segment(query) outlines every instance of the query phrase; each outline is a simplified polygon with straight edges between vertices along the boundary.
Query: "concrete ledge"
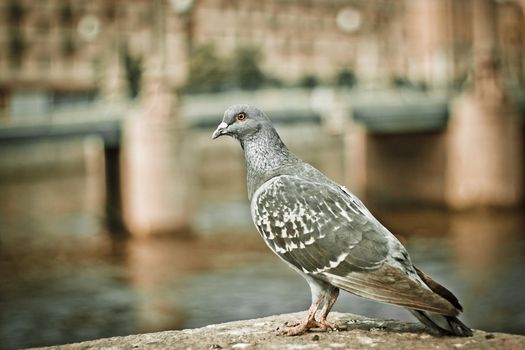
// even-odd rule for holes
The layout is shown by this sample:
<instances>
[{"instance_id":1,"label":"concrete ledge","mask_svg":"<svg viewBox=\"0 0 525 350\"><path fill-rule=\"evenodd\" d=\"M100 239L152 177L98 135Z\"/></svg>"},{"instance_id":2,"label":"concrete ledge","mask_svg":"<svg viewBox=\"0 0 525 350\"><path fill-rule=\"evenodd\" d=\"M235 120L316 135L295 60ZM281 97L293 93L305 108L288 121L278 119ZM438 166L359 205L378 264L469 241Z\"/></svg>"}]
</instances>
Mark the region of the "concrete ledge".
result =
<instances>
[{"instance_id":1,"label":"concrete ledge","mask_svg":"<svg viewBox=\"0 0 525 350\"><path fill-rule=\"evenodd\" d=\"M195 349L287 349L291 350L312 349L453 349L501 349L512 350L525 349L525 336L513 335L501 333L489 333L476 330L474 336L469 338L447 337L437 337L426 332L424 327L415 323L409 323L392 320L377 320L351 314L331 313L329 319L345 329L327 333L319 332L311 332L300 336L292 337L279 336L277 329L283 326L286 321L292 322L301 320L306 314L302 312L250 320L238 321L208 326L203 328L135 335L102 339L67 345L49 347L44 349Z\"/></svg>"}]
</instances>

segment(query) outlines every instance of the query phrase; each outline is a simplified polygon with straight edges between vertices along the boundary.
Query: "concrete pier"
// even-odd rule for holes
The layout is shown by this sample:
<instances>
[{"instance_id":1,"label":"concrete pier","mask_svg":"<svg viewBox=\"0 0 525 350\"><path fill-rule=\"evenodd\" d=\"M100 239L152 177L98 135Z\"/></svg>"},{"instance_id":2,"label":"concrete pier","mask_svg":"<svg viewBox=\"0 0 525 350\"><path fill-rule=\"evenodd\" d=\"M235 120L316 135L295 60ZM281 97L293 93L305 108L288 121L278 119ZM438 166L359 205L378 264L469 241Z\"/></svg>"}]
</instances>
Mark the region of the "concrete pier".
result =
<instances>
[{"instance_id":1,"label":"concrete pier","mask_svg":"<svg viewBox=\"0 0 525 350\"><path fill-rule=\"evenodd\" d=\"M519 205L523 199L523 124L520 119L515 108L510 104L498 103L494 104L488 103L474 95L466 95L459 98L454 105L453 113L447 134L446 193L446 201L449 206L458 209L465 209L477 206L512 206Z\"/></svg>"},{"instance_id":2,"label":"concrete pier","mask_svg":"<svg viewBox=\"0 0 525 350\"><path fill-rule=\"evenodd\" d=\"M452 337L438 337L428 333L422 325L392 320L378 320L352 314L330 313L329 320L337 324L342 330L330 332L311 332L295 337L278 336L278 329L284 327L285 322L299 322L306 314L299 313L271 316L263 318L210 325L202 328L118 337L102 339L67 345L47 347L42 349L71 350L78 349L197 349L337 349L431 349L435 348L456 350L461 349L495 349L516 350L525 348L525 336L497 333L492 333L476 330L473 337L464 338Z\"/></svg>"},{"instance_id":3,"label":"concrete pier","mask_svg":"<svg viewBox=\"0 0 525 350\"><path fill-rule=\"evenodd\" d=\"M191 193L194 188L191 177L193 172L183 149L185 143L186 135L169 120L161 121L153 121L141 116L136 116L127 121L124 139L125 146L123 184L124 220L129 232L133 235L140 236L156 234L186 234L193 213L192 198Z\"/></svg>"}]
</instances>

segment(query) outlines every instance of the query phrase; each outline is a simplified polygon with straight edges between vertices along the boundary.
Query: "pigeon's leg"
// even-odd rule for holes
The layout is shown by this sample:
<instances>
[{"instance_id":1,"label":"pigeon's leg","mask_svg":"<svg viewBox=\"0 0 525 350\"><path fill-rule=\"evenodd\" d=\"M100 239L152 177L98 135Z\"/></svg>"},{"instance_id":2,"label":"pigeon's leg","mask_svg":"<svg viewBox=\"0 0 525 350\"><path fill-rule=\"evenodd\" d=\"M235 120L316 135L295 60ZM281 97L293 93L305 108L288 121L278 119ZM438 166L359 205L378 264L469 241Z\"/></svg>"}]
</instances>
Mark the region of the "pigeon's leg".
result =
<instances>
[{"instance_id":1,"label":"pigeon's leg","mask_svg":"<svg viewBox=\"0 0 525 350\"><path fill-rule=\"evenodd\" d=\"M325 330L332 329L337 329L337 326L333 323L327 321L327 317L336 301L338 297L339 293L339 289L335 287L331 287L328 292L325 296L325 303L320 313L320 317L319 322L321 329Z\"/></svg>"},{"instance_id":2,"label":"pigeon's leg","mask_svg":"<svg viewBox=\"0 0 525 350\"><path fill-rule=\"evenodd\" d=\"M327 293L332 292L333 287L326 283L322 281L317 280L307 275L302 276L306 279L311 289L312 299L312 303L308 311L306 319L302 322L296 325L287 328L282 334L290 336L299 335L304 333L312 328L319 328L322 330L327 330L327 328L322 326L315 318L317 311L322 304L326 299Z\"/></svg>"},{"instance_id":3,"label":"pigeon's leg","mask_svg":"<svg viewBox=\"0 0 525 350\"><path fill-rule=\"evenodd\" d=\"M321 327L321 325L315 320L315 316L318 309L322 303L325 297L323 294L318 297L318 300L312 303L308 311L306 319L302 322L296 325L289 327L282 332L283 335L291 336L303 334L307 331L312 328Z\"/></svg>"}]
</instances>

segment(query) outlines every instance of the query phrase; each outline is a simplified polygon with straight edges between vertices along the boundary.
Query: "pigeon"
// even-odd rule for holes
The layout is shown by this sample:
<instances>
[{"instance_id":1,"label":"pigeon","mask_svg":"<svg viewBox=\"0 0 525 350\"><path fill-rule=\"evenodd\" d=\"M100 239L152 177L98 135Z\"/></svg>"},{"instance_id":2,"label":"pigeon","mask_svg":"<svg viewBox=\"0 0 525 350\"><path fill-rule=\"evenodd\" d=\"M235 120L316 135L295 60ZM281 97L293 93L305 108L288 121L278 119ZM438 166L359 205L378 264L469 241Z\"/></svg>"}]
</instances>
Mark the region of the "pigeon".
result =
<instances>
[{"instance_id":1,"label":"pigeon","mask_svg":"<svg viewBox=\"0 0 525 350\"><path fill-rule=\"evenodd\" d=\"M248 195L253 222L268 247L306 280L311 289L312 303L303 322L286 327L282 334L291 336L302 334L312 329L323 331L338 329L327 318L341 290L376 301L405 307L432 332L440 335L471 336L473 331L456 317L462 312L462 307L454 294L414 266L407 251L394 235L377 220L358 198L345 187L337 184L311 165L301 160L286 147L269 118L264 112L252 105L238 104L230 107L225 111L222 121L212 135L212 140L224 135L230 136L238 140L244 152L246 166Z\"/></svg>"}]
</instances>

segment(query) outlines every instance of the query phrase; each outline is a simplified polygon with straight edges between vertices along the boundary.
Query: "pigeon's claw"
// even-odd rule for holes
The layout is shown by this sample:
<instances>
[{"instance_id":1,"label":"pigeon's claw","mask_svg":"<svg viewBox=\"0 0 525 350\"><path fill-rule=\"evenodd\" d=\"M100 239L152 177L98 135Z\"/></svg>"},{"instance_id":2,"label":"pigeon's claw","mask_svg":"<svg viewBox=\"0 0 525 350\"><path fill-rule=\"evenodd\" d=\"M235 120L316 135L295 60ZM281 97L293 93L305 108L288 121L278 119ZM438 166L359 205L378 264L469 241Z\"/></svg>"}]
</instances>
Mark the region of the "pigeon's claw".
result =
<instances>
[{"instance_id":1,"label":"pigeon's claw","mask_svg":"<svg viewBox=\"0 0 525 350\"><path fill-rule=\"evenodd\" d=\"M326 320L318 321L314 319L310 319L301 323L297 323L292 325L286 325L286 328L280 331L280 335L289 336L294 336L303 334L307 332L311 329L315 329L322 332L332 331L339 330L338 326L335 324Z\"/></svg>"},{"instance_id":2,"label":"pigeon's claw","mask_svg":"<svg viewBox=\"0 0 525 350\"><path fill-rule=\"evenodd\" d=\"M289 336L294 336L303 334L313 328L318 328L324 331L328 330L327 329L323 329L323 325L314 319L309 319L304 322L299 323L292 326L288 326L280 332L280 335Z\"/></svg>"},{"instance_id":3,"label":"pigeon's claw","mask_svg":"<svg viewBox=\"0 0 525 350\"><path fill-rule=\"evenodd\" d=\"M319 328L323 331L338 330L339 330L339 327L334 323L330 322L326 320L321 320L317 323L319 324Z\"/></svg>"}]
</instances>

